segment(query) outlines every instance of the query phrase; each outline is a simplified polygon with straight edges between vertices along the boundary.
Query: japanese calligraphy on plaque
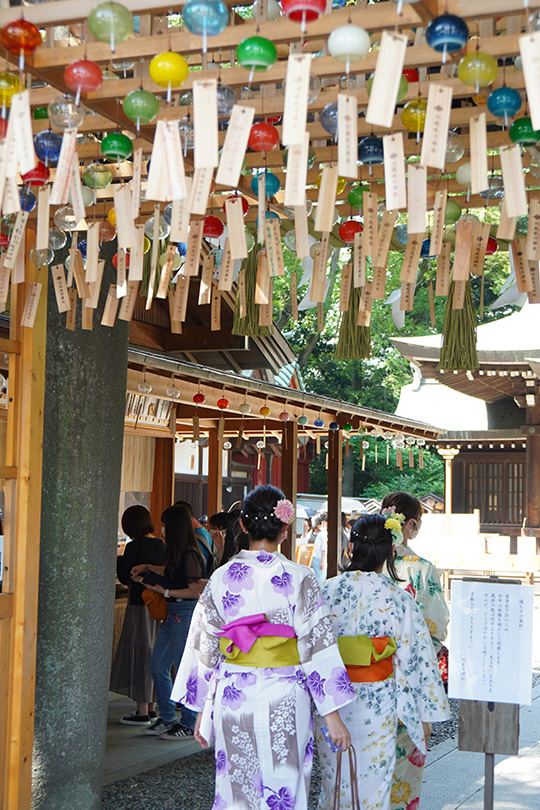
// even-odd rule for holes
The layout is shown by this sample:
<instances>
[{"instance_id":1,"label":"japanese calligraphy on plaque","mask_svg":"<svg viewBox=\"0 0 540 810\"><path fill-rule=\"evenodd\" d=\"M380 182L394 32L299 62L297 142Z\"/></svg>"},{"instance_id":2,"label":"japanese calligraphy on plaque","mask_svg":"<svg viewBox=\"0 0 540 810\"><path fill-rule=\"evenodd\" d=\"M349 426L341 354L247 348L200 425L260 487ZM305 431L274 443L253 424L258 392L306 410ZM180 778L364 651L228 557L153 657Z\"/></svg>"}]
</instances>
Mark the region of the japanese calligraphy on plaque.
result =
<instances>
[{"instance_id":1,"label":"japanese calligraphy on plaque","mask_svg":"<svg viewBox=\"0 0 540 810\"><path fill-rule=\"evenodd\" d=\"M430 82L429 85L425 124L422 145L420 165L424 167L436 168L443 171L445 167L448 133L452 100L452 87Z\"/></svg>"},{"instance_id":2,"label":"japanese calligraphy on plaque","mask_svg":"<svg viewBox=\"0 0 540 810\"><path fill-rule=\"evenodd\" d=\"M358 174L357 154L358 148L358 122L357 99L353 94L338 93L338 171L340 176L357 180Z\"/></svg>"},{"instance_id":3,"label":"japanese calligraphy on plaque","mask_svg":"<svg viewBox=\"0 0 540 810\"><path fill-rule=\"evenodd\" d=\"M239 105L234 105L231 114L216 176L216 183L235 188L238 184L242 168L248 140L255 112L255 108Z\"/></svg>"},{"instance_id":4,"label":"japanese calligraphy on plaque","mask_svg":"<svg viewBox=\"0 0 540 810\"><path fill-rule=\"evenodd\" d=\"M383 136L384 171L385 189L385 204L387 210L393 210L405 208L407 203L403 135L402 133L395 133Z\"/></svg>"},{"instance_id":5,"label":"japanese calligraphy on plaque","mask_svg":"<svg viewBox=\"0 0 540 810\"><path fill-rule=\"evenodd\" d=\"M300 145L303 141L303 134L305 130L307 113L310 73L312 59L311 54L302 54L294 55L290 54L288 58L285 88L284 109L281 141L284 146Z\"/></svg>"},{"instance_id":6,"label":"japanese calligraphy on plaque","mask_svg":"<svg viewBox=\"0 0 540 810\"><path fill-rule=\"evenodd\" d=\"M366 120L368 124L389 128L392 126L408 40L407 35L383 30L381 38L381 42L370 96L366 116Z\"/></svg>"},{"instance_id":7,"label":"japanese calligraphy on plaque","mask_svg":"<svg viewBox=\"0 0 540 810\"><path fill-rule=\"evenodd\" d=\"M285 185L284 204L291 207L304 205L306 197L306 189L307 168L309 149L309 141L310 137L308 132L304 132L303 140L301 144L288 147L287 171Z\"/></svg>"},{"instance_id":8,"label":"japanese calligraphy on plaque","mask_svg":"<svg viewBox=\"0 0 540 810\"><path fill-rule=\"evenodd\" d=\"M504 146L500 147L500 156L505 195L504 200L507 215L511 218L526 215L528 210L526 191L521 156L521 148L519 144L511 146Z\"/></svg>"},{"instance_id":9,"label":"japanese calligraphy on plaque","mask_svg":"<svg viewBox=\"0 0 540 810\"><path fill-rule=\"evenodd\" d=\"M435 256L439 255L442 248L442 242L444 234L445 218L447 199L447 190L436 191L434 207L433 221L430 244L430 255Z\"/></svg>"},{"instance_id":10,"label":"japanese calligraphy on plaque","mask_svg":"<svg viewBox=\"0 0 540 810\"><path fill-rule=\"evenodd\" d=\"M194 145L194 167L200 169L215 168L218 164L218 117L217 94L217 79L204 79L193 81L193 115Z\"/></svg>"}]
</instances>

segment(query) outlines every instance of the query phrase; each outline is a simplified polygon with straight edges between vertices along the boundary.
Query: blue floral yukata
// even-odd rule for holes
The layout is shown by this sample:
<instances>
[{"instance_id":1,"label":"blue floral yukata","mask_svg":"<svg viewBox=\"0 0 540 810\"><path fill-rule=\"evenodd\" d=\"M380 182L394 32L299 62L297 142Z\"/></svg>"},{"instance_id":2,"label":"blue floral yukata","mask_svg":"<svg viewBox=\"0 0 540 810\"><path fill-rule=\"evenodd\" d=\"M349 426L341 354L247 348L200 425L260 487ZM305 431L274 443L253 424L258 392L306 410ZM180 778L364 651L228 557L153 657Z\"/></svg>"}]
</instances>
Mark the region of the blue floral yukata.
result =
<instances>
[{"instance_id":1,"label":"blue floral yukata","mask_svg":"<svg viewBox=\"0 0 540 810\"><path fill-rule=\"evenodd\" d=\"M340 709L356 697L341 659L328 609L311 570L291 562L280 555L261 551L243 551L213 574L196 607L185 649L171 697L195 711L203 711L200 733L208 741L215 734L216 794L212 810L303 810L307 809L314 748L312 702L321 716ZM273 667L238 665L228 661L220 651L220 633L222 627L237 619L264 613L269 623L293 626L297 641L299 664Z\"/></svg>"}]
</instances>

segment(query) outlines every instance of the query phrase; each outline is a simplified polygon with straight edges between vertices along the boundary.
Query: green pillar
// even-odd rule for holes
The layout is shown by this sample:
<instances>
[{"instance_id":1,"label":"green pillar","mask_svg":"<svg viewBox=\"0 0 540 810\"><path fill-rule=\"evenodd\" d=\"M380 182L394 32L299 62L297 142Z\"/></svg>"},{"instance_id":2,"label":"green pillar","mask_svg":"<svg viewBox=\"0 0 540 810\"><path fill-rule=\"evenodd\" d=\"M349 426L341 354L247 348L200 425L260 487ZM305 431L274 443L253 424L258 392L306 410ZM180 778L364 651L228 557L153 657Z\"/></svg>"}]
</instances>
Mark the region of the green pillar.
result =
<instances>
[{"instance_id":1,"label":"green pillar","mask_svg":"<svg viewBox=\"0 0 540 810\"><path fill-rule=\"evenodd\" d=\"M44 421L43 475L36 681L36 694L32 810L94 810L99 807L105 740L114 607L116 550L127 369L128 324L118 320L113 328L100 326L106 292L114 277L109 252L99 305L94 315L93 331L81 331L81 302L79 298L76 331L65 330L66 315L57 312L53 285L49 285Z\"/></svg>"}]
</instances>

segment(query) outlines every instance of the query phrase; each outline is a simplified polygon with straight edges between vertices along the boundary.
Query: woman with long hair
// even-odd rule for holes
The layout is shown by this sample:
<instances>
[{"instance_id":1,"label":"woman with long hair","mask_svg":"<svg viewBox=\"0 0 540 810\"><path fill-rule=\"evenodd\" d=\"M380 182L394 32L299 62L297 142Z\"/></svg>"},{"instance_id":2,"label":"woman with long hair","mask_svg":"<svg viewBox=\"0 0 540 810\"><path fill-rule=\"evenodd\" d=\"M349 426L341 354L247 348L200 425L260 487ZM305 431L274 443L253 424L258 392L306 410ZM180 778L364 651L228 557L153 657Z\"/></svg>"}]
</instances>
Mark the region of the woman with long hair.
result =
<instances>
[{"instance_id":1,"label":"woman with long hair","mask_svg":"<svg viewBox=\"0 0 540 810\"><path fill-rule=\"evenodd\" d=\"M150 663L150 669L154 682L160 716L156 724L144 732L167 740L175 740L193 736L196 714L183 705L180 722L176 722L175 703L170 700L172 687L171 668L179 665L184 649L194 609L199 597L198 581L203 577L204 563L193 527L190 513L185 507L174 505L164 511L162 515L165 531L165 566L150 565L133 567L132 574L134 579L141 582L148 588L164 595L167 602L167 616L159 631ZM163 575L156 578L151 573Z\"/></svg>"},{"instance_id":2,"label":"woman with long hair","mask_svg":"<svg viewBox=\"0 0 540 810\"><path fill-rule=\"evenodd\" d=\"M411 594L420 610L429 631L435 654L439 655L445 637L449 619L449 612L440 583L439 573L432 563L416 554L408 544L416 537L421 527L423 508L419 500L407 492L397 491L385 496L380 507L383 513L401 515L401 533L396 535L396 556L393 564L400 579L399 584ZM393 781L391 810L400 810L404 805L403 798L407 797L406 805L420 800L425 760L424 754L420 751L407 733L406 729L401 723L398 727L396 764Z\"/></svg>"},{"instance_id":3,"label":"woman with long hair","mask_svg":"<svg viewBox=\"0 0 540 810\"><path fill-rule=\"evenodd\" d=\"M276 553L295 515L293 505L273 486L263 485L248 494L241 506L240 523L249 538L249 550L242 549L227 563L214 572L198 604L172 695L199 714L195 737L205 749L215 735L216 793L213 809L258 810L263 806L283 810L307 808L314 746L311 700L325 720L332 743L347 749L351 738L337 711L353 698L352 686L342 663L328 612L312 571Z\"/></svg>"},{"instance_id":4,"label":"woman with long hair","mask_svg":"<svg viewBox=\"0 0 540 810\"><path fill-rule=\"evenodd\" d=\"M341 654L354 688L355 700L340 712L349 730L356 751L358 793L362 810L389 810L396 749L397 717L404 724L418 748L425 754L428 723L448 719L448 706L427 628L412 597L382 573L385 564L392 579L398 579L393 563L394 544L393 533L400 528L399 519L374 514L363 516L355 523L351 532L349 550L351 561L346 571L323 584L322 591L329 607ZM321 730L322 720L316 719L316 736L321 769L322 787L319 810L329 810L333 807L336 770L336 760L327 747ZM349 810L351 794L349 764L344 758L342 765L341 809Z\"/></svg>"}]
</instances>

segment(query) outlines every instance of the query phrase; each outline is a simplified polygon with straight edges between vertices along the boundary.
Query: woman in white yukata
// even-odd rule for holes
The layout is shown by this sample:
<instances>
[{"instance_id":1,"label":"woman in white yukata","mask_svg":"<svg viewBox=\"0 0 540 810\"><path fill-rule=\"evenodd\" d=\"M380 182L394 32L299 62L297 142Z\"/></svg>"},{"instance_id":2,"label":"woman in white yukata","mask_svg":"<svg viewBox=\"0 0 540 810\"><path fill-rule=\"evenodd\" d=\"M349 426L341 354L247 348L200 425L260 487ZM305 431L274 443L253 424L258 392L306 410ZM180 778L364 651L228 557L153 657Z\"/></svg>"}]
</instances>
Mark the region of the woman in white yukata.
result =
<instances>
[{"instance_id":1,"label":"woman in white yukata","mask_svg":"<svg viewBox=\"0 0 540 810\"><path fill-rule=\"evenodd\" d=\"M249 493L241 507L240 523L250 539L249 550L243 550L213 574L198 603L171 697L199 713L194 736L205 749L215 734L216 794L212 810L301 810L307 809L314 748L311 700L323 717L333 744L348 749L351 738L337 711L354 699L354 690L342 661L327 608L312 571L276 553L295 515L293 506L278 489L265 484Z\"/></svg>"},{"instance_id":2,"label":"woman in white yukata","mask_svg":"<svg viewBox=\"0 0 540 810\"><path fill-rule=\"evenodd\" d=\"M354 687L355 701L341 711L342 718L349 729L357 757L358 790L361 810L389 810L396 751L397 718L401 720L418 749L425 755L429 723L447 719L449 715L447 703L429 633L421 614L412 597L381 572L385 562L391 576L396 577L393 565L393 531L401 529L398 519L374 514L361 517L352 528L349 549L352 560L346 572L324 584L322 590L329 606L341 654ZM337 759L326 744L320 729L321 721L316 718L316 737L321 768L322 788L319 804L320 810L332 810ZM341 810L351 810L351 794L348 757L342 760ZM407 810L417 810L419 804L412 804Z\"/></svg>"}]
</instances>

